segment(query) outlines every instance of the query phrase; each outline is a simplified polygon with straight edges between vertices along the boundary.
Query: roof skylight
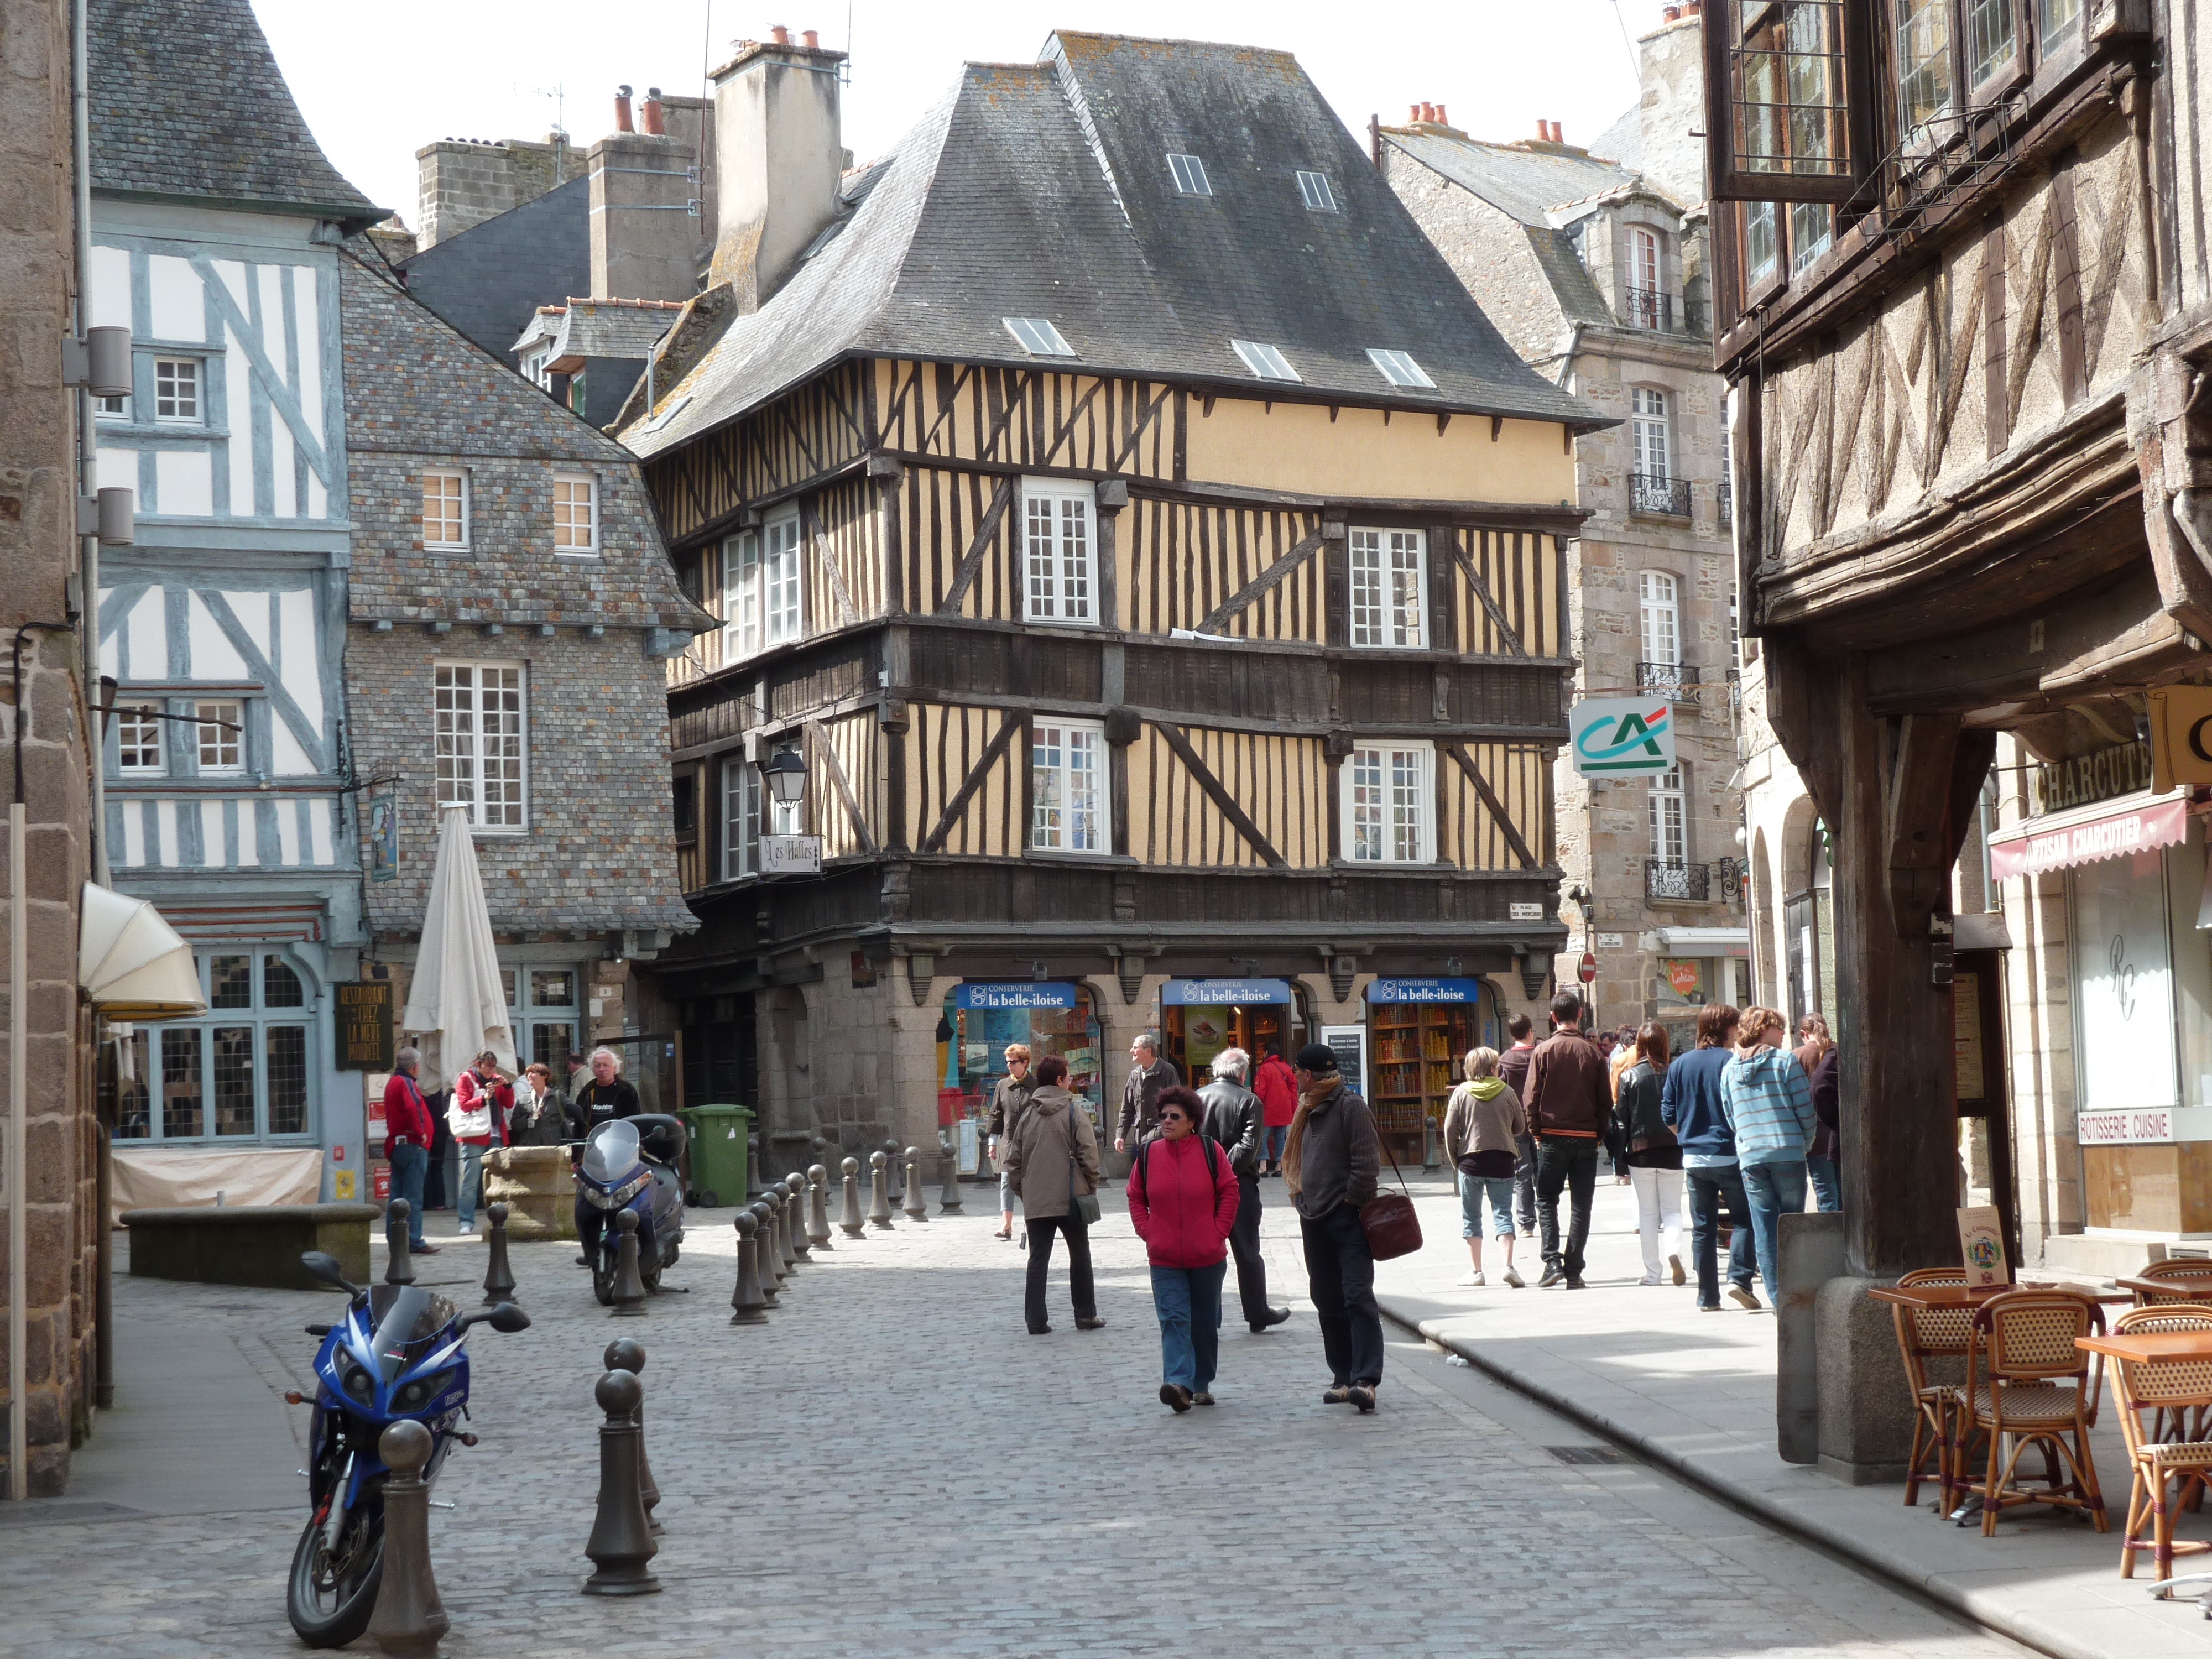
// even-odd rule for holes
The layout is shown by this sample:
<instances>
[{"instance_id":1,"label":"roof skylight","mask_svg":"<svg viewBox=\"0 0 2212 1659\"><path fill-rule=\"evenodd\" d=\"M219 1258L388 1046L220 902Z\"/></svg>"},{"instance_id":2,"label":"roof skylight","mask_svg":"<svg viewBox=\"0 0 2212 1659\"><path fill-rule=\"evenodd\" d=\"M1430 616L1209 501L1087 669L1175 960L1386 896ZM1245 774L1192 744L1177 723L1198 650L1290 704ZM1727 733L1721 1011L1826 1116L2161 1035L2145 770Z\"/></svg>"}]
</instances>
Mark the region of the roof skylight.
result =
<instances>
[{"instance_id":1,"label":"roof skylight","mask_svg":"<svg viewBox=\"0 0 2212 1659\"><path fill-rule=\"evenodd\" d=\"M1001 319L1005 325L1030 355L1042 356L1073 356L1075 353L1048 318L1008 317Z\"/></svg>"},{"instance_id":2,"label":"roof skylight","mask_svg":"<svg viewBox=\"0 0 2212 1659\"><path fill-rule=\"evenodd\" d=\"M1298 170L1296 176L1304 205L1309 210L1335 212L1338 209L1327 174L1316 171Z\"/></svg>"},{"instance_id":3,"label":"roof skylight","mask_svg":"<svg viewBox=\"0 0 2212 1659\"><path fill-rule=\"evenodd\" d=\"M1395 386L1434 388L1435 383L1410 355L1401 350L1387 349L1368 349L1367 355L1389 383Z\"/></svg>"},{"instance_id":4,"label":"roof skylight","mask_svg":"<svg viewBox=\"0 0 2212 1659\"><path fill-rule=\"evenodd\" d=\"M1182 194L1210 197L1212 193L1203 162L1197 155L1170 152L1167 158L1177 191Z\"/></svg>"},{"instance_id":5,"label":"roof skylight","mask_svg":"<svg viewBox=\"0 0 2212 1659\"><path fill-rule=\"evenodd\" d=\"M1302 379L1276 346L1270 343L1232 338L1231 346L1255 377L1269 380L1297 382Z\"/></svg>"}]
</instances>

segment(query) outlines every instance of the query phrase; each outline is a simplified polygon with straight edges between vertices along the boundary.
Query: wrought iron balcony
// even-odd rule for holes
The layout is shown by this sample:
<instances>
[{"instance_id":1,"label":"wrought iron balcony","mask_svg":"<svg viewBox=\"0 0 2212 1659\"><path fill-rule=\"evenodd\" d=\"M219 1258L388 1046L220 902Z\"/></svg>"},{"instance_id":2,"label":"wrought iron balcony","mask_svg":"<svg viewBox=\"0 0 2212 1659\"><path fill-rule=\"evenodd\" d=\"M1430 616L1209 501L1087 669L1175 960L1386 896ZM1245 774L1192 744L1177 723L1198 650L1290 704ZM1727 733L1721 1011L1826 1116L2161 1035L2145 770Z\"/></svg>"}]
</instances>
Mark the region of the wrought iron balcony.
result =
<instances>
[{"instance_id":1,"label":"wrought iron balcony","mask_svg":"<svg viewBox=\"0 0 2212 1659\"><path fill-rule=\"evenodd\" d=\"M1732 481L1727 477L1723 477L1717 483L1718 523L1724 529L1732 527L1733 520Z\"/></svg>"},{"instance_id":2,"label":"wrought iron balcony","mask_svg":"<svg viewBox=\"0 0 2212 1659\"><path fill-rule=\"evenodd\" d=\"M1659 290L1627 285L1623 291L1623 319L1627 326L1671 332L1673 326L1673 308L1671 297Z\"/></svg>"},{"instance_id":3,"label":"wrought iron balcony","mask_svg":"<svg viewBox=\"0 0 2212 1659\"><path fill-rule=\"evenodd\" d=\"M1690 483L1686 480L1640 472L1632 472L1629 477L1631 510L1635 513L1686 518L1690 516Z\"/></svg>"},{"instance_id":4,"label":"wrought iron balcony","mask_svg":"<svg viewBox=\"0 0 2212 1659\"><path fill-rule=\"evenodd\" d=\"M1711 898L1711 871L1709 866L1650 858L1645 860L1645 889L1647 900L1694 902L1705 902Z\"/></svg>"},{"instance_id":5,"label":"wrought iron balcony","mask_svg":"<svg viewBox=\"0 0 2212 1659\"><path fill-rule=\"evenodd\" d=\"M1695 702L1698 696L1700 672L1697 665L1679 663L1638 662L1636 666L1638 689L1642 691L1664 691L1677 701Z\"/></svg>"}]
</instances>

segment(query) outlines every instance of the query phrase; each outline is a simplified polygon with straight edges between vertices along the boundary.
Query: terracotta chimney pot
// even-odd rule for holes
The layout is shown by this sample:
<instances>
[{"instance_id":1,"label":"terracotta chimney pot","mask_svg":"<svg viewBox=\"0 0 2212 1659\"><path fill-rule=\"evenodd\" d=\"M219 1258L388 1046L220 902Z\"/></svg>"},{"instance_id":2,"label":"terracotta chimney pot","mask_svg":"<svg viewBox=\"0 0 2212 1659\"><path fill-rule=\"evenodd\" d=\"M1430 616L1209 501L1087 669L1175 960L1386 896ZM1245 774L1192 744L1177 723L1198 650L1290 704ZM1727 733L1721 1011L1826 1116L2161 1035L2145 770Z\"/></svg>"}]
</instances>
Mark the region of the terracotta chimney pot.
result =
<instances>
[{"instance_id":1,"label":"terracotta chimney pot","mask_svg":"<svg viewBox=\"0 0 2212 1659\"><path fill-rule=\"evenodd\" d=\"M615 105L617 131L626 133L635 131L631 104L631 87L626 83L618 87Z\"/></svg>"},{"instance_id":2,"label":"terracotta chimney pot","mask_svg":"<svg viewBox=\"0 0 2212 1659\"><path fill-rule=\"evenodd\" d=\"M1441 125L1449 125L1446 106L1440 103L1435 106L1435 121Z\"/></svg>"},{"instance_id":3,"label":"terracotta chimney pot","mask_svg":"<svg viewBox=\"0 0 2212 1659\"><path fill-rule=\"evenodd\" d=\"M1662 7L1662 21L1670 23L1680 20L1682 14L1682 8L1677 4L1669 4Z\"/></svg>"},{"instance_id":4,"label":"terracotta chimney pot","mask_svg":"<svg viewBox=\"0 0 2212 1659\"><path fill-rule=\"evenodd\" d=\"M1422 107L1419 103L1409 105L1409 111L1408 120L1409 124L1419 122L1422 118Z\"/></svg>"},{"instance_id":5,"label":"terracotta chimney pot","mask_svg":"<svg viewBox=\"0 0 2212 1659\"><path fill-rule=\"evenodd\" d=\"M789 28L784 25L777 24L771 27L771 38L775 45L787 46L792 44Z\"/></svg>"},{"instance_id":6,"label":"terracotta chimney pot","mask_svg":"<svg viewBox=\"0 0 2212 1659\"><path fill-rule=\"evenodd\" d=\"M804 46L811 50L819 50L818 31L811 29L802 31L801 38Z\"/></svg>"},{"instance_id":7,"label":"terracotta chimney pot","mask_svg":"<svg viewBox=\"0 0 2212 1659\"><path fill-rule=\"evenodd\" d=\"M1537 137L1540 143L1550 142L1549 121L1540 118L1537 123Z\"/></svg>"},{"instance_id":8,"label":"terracotta chimney pot","mask_svg":"<svg viewBox=\"0 0 2212 1659\"><path fill-rule=\"evenodd\" d=\"M642 129L647 135L665 136L664 111L659 88L650 88L641 108Z\"/></svg>"}]
</instances>

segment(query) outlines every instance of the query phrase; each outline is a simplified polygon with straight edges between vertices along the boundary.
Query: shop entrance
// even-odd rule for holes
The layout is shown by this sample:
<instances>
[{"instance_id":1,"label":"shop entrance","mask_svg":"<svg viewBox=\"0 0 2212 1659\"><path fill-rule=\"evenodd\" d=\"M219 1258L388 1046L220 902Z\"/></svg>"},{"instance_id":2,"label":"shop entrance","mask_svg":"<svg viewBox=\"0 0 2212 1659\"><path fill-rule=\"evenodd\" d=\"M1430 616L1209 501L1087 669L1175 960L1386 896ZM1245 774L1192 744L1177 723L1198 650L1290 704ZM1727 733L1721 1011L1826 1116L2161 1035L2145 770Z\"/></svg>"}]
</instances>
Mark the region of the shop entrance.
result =
<instances>
[{"instance_id":1,"label":"shop entrance","mask_svg":"<svg viewBox=\"0 0 2212 1659\"><path fill-rule=\"evenodd\" d=\"M1252 1056L1254 1073L1267 1052L1279 1052L1288 1061L1308 1040L1309 1021L1303 1001L1304 989L1281 979L1170 979L1161 990L1161 1008L1166 1055L1193 1089L1212 1081L1212 1062L1225 1048L1240 1048Z\"/></svg>"},{"instance_id":2,"label":"shop entrance","mask_svg":"<svg viewBox=\"0 0 2212 1659\"><path fill-rule=\"evenodd\" d=\"M1030 1048L1033 1065L1050 1054L1066 1060L1070 1073L1066 1086L1100 1126L1100 1029L1090 987L1069 982L963 982L953 988L945 999L938 1031L939 1126L952 1133L964 1173L981 1174L981 1129L998 1083L1008 1074L1005 1049L1017 1042ZM979 1123L974 1131L961 1127L968 1121Z\"/></svg>"},{"instance_id":3,"label":"shop entrance","mask_svg":"<svg viewBox=\"0 0 2212 1659\"><path fill-rule=\"evenodd\" d=\"M1421 1157L1425 1119L1441 1120L1451 1090L1461 1080L1465 1054L1475 1046L1499 1047L1500 1025L1495 994L1483 981L1471 978L1377 979L1370 983L1365 997L1370 1006L1371 1089L1370 1100L1380 1131L1401 1164Z\"/></svg>"}]
</instances>

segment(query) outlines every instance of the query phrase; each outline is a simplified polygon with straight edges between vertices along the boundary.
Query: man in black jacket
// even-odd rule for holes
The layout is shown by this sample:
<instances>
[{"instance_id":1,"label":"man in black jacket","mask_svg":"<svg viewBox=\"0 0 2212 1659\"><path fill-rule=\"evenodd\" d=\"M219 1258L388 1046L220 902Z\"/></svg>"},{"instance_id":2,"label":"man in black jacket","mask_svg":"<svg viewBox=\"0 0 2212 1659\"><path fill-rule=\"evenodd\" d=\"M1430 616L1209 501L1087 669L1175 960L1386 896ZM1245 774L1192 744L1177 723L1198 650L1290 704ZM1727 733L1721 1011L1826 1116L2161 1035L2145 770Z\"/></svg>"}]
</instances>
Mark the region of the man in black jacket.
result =
<instances>
[{"instance_id":1,"label":"man in black jacket","mask_svg":"<svg viewBox=\"0 0 2212 1659\"><path fill-rule=\"evenodd\" d=\"M1239 1183L1239 1202L1228 1244L1236 1262L1243 1309L1250 1329L1257 1334L1288 1319L1289 1307L1272 1308L1267 1304L1265 1266L1259 1249L1261 1203L1257 1178L1261 1158L1262 1115L1260 1097L1244 1085L1251 1060L1245 1051L1232 1047L1218 1053L1212 1064L1212 1081L1199 1094L1205 1110L1200 1130L1222 1146Z\"/></svg>"},{"instance_id":2,"label":"man in black jacket","mask_svg":"<svg viewBox=\"0 0 2212 1659\"><path fill-rule=\"evenodd\" d=\"M1126 1084L1114 1151L1131 1153L1157 1130L1158 1118L1158 1097L1164 1089L1179 1085L1183 1079L1175 1065L1159 1054L1157 1039L1149 1032L1140 1035L1131 1045L1132 1070Z\"/></svg>"}]
</instances>

